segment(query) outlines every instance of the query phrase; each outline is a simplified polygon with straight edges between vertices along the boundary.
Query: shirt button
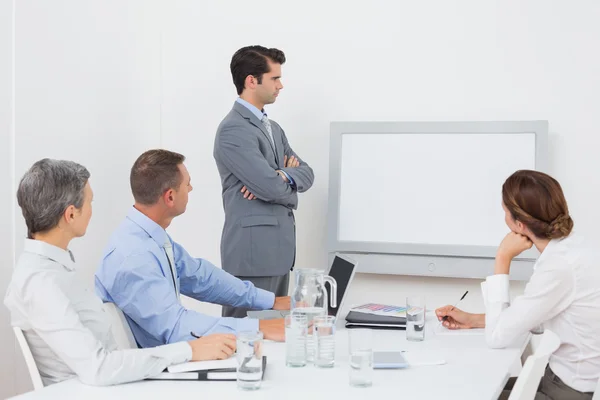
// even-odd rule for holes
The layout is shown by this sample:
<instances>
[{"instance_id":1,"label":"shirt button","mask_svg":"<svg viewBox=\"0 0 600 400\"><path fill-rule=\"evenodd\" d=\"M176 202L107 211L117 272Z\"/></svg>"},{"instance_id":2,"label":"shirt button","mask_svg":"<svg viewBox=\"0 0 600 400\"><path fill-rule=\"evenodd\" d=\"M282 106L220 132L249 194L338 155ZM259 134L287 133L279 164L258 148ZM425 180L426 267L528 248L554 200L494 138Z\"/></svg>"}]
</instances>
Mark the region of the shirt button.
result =
<instances>
[{"instance_id":1,"label":"shirt button","mask_svg":"<svg viewBox=\"0 0 600 400\"><path fill-rule=\"evenodd\" d=\"M290 216L290 217L294 214L291 212L292 211L288 212L288 216Z\"/></svg>"}]
</instances>

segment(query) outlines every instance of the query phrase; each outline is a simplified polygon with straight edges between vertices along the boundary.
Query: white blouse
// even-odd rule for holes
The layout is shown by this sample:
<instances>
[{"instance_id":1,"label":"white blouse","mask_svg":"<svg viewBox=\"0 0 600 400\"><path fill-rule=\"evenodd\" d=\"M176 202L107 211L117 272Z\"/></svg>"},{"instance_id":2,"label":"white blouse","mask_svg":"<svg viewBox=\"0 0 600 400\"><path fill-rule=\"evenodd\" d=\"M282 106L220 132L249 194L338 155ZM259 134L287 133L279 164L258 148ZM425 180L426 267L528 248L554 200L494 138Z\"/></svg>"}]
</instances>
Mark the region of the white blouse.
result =
<instances>
[{"instance_id":1,"label":"white blouse","mask_svg":"<svg viewBox=\"0 0 600 400\"><path fill-rule=\"evenodd\" d=\"M19 259L5 298L5 304L11 312L12 325L19 327L23 330L44 384L48 385L78 376L82 382L94 385L110 385L143 379L160 373L169 365L188 361L192 354L191 346L186 342L152 348L119 350L110 330L111 322L99 298L75 281L75 263L70 252L40 241L26 239L24 252Z\"/></svg>"},{"instance_id":2,"label":"white blouse","mask_svg":"<svg viewBox=\"0 0 600 400\"><path fill-rule=\"evenodd\" d=\"M508 275L495 275L488 277L482 286L486 309L486 336L488 344L495 348L506 347L520 336L541 325L557 334L561 341L561 345L551 357L549 363L551 369L564 383L581 392L593 392L596 388L600 373L600 254L581 237L572 233L568 238L551 240L535 264L533 274L526 287L523 295L518 297L510 304Z\"/></svg>"}]
</instances>

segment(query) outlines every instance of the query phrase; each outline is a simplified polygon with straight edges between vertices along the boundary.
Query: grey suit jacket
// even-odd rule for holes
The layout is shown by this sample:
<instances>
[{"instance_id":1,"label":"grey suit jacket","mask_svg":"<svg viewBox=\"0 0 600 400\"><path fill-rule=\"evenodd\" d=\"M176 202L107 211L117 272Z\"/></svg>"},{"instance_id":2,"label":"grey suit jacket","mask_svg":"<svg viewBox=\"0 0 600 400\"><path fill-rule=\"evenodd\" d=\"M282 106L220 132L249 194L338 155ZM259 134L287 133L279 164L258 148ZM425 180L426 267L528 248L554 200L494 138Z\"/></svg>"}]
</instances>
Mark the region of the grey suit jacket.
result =
<instances>
[{"instance_id":1,"label":"grey suit jacket","mask_svg":"<svg viewBox=\"0 0 600 400\"><path fill-rule=\"evenodd\" d=\"M289 144L284 132L278 124L271 120L272 132L275 144L274 149L265 126L250 110L236 102L231 110L218 127L214 148L214 155L222 183L222 192L225 220L221 241L221 257L223 269L236 276L282 276L291 270L295 261L295 223L293 211L298 205L298 192L304 192L312 186L314 177L311 167L299 158L300 166L296 168L284 168L284 155L298 157ZM277 169L284 170L295 181L296 187L294 189L277 174ZM257 198L253 200L246 200L240 190L245 185Z\"/></svg>"}]
</instances>

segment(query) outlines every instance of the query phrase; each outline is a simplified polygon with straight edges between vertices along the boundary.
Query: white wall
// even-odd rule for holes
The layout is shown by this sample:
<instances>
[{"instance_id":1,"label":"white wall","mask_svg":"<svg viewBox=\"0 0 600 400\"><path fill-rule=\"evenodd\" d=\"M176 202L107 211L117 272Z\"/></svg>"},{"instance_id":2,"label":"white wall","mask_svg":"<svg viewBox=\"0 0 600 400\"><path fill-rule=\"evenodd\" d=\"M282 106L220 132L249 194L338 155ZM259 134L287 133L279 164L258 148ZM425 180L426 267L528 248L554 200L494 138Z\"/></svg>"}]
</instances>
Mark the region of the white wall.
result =
<instances>
[{"instance_id":1,"label":"white wall","mask_svg":"<svg viewBox=\"0 0 600 400\"><path fill-rule=\"evenodd\" d=\"M276 104L268 107L269 115L283 126L294 149L314 167L316 178L313 188L301 196L298 214L298 267L326 267L325 237L328 172L329 121L341 120L550 120L551 172L562 182L579 231L598 237L595 225L600 219L600 185L593 185L592 172L600 167L595 152L600 140L595 133L600 127L597 117L600 59L594 51L600 32L596 22L600 14L599 4L592 1L572 3L540 1L391 2L387 1L355 2L341 2L306 1L296 7L284 7L277 1L262 2L259 10L250 12L244 7L214 3L209 9L196 1L177 1L164 9L163 42L163 145L184 152L190 159L188 166L196 187L186 217L175 221L170 232L193 253L218 261L218 245L223 216L220 212L220 187L212 155L214 129L231 106L235 93L228 69L231 53L243 45L259 43L284 49L289 60L283 68L284 89ZM464 304L468 308L481 310L481 298L477 281L390 276L360 275L351 290L351 301L372 300L401 301L408 292L427 292L432 306L454 301L468 288L471 292ZM254 23L249 14L257 15L262 23ZM514 283L515 292L521 291L524 284Z\"/></svg>"},{"instance_id":2,"label":"white wall","mask_svg":"<svg viewBox=\"0 0 600 400\"><path fill-rule=\"evenodd\" d=\"M0 248L0 299L4 299L6 288L5 282L9 282L13 261L13 245L12 212L13 208L12 169L13 92L12 87L13 61L13 1L0 1L0 189ZM15 393L15 370L14 365L16 345L9 323L9 315L5 307L0 306L0 398L5 398Z\"/></svg>"},{"instance_id":3,"label":"white wall","mask_svg":"<svg viewBox=\"0 0 600 400\"><path fill-rule=\"evenodd\" d=\"M129 185L129 170L136 157L147 149L160 146L160 57L157 2L116 0L97 2L63 1L46 2L18 0L16 10L16 104L15 176L18 180L34 161L44 157L74 160L83 164L92 172L91 182L94 192L93 217L85 239L73 241L72 247L79 265L82 285L93 285L93 275L108 237L127 212L132 203ZM20 393L31 387L19 355L17 364L19 371L17 388ZM19 213L16 220L16 253L20 253L26 230Z\"/></svg>"},{"instance_id":4,"label":"white wall","mask_svg":"<svg viewBox=\"0 0 600 400\"><path fill-rule=\"evenodd\" d=\"M600 217L600 211L595 205L600 194L600 185L588 185L593 170L594 150L600 140L593 132L600 124L595 115L599 100L593 89L599 86L597 72L600 60L594 50L600 30L595 24L599 5L592 1L571 3L539 1L486 2L476 1L448 2L406 2L372 1L367 8L360 3L344 2L344 13L340 13L340 2L307 1L294 8L284 8L277 2L262 2L258 14L264 23L250 23L248 9L223 3L207 8L201 3L191 0L175 2L165 10L163 41L163 132L166 146L183 151L190 157L190 171L200 192L193 193L189 211L195 223L179 219L172 230L187 246L215 259L221 220L220 214L207 218L206 210L219 209L218 179L212 156L214 130L236 96L228 70L231 53L242 45L258 43L281 47L287 52L288 62L283 69L284 90L275 105L268 107L269 114L285 128L293 147L312 164L316 174L315 186L301 197L298 219L298 265L303 266L323 266L325 262L325 228L329 122L333 120L499 120L550 119L552 163L551 170L563 183L578 225L583 231L595 234L594 224Z\"/></svg>"},{"instance_id":5,"label":"white wall","mask_svg":"<svg viewBox=\"0 0 600 400\"><path fill-rule=\"evenodd\" d=\"M309 0L292 5L270 0L248 9L247 1L203 2L188 0L112 0L100 2L18 0L16 12L16 143L14 176L0 168L0 183L5 188L13 178L19 178L31 163L41 157L70 158L89 167L95 192L94 215L87 237L73 244L82 272L81 284L90 285L105 241L131 203L127 175L134 158L147 148L161 146L186 153L194 187L187 214L175 221L170 231L191 253L219 263L219 240L223 219L218 176L212 155L214 130L237 96L228 70L231 54L241 46L258 43L283 48L288 58L282 74L285 87L276 104L268 108L269 115L283 126L294 149L314 167L316 180L312 190L301 195L298 213L298 267L325 267L329 121L338 120L496 120L543 119L550 120L551 171L563 184L579 231L598 238L600 191L595 174L600 168L595 152L599 148L600 60L596 49L600 35L600 4L592 0L570 2L535 0L525 1L380 1L362 2ZM468 288L465 309L482 310L478 281L360 274L351 288L349 304L370 301L402 303L406 294L425 293L431 307L453 302ZM1 368L11 371L15 363L4 311L0 311ZM0 114L8 110L3 88L10 84L0 62ZM6 124L0 116L0 160L4 160ZM20 217L16 216L17 254L25 231ZM13 193L0 198L0 210L10 207ZM0 387L11 387L10 375L0 374ZM216 314L219 308L193 304L195 308ZM0 35L0 61L6 58L5 41ZM6 31L5 12L0 9L0 29ZM19 373L19 391L28 385ZM0 214L3 227L11 216ZM524 286L514 285L515 294Z\"/></svg>"},{"instance_id":6,"label":"white wall","mask_svg":"<svg viewBox=\"0 0 600 400\"><path fill-rule=\"evenodd\" d=\"M157 3L146 1L118 1L89 2L69 1L43 2L33 1L18 1L16 24L17 71L16 90L16 176L20 177L36 160L45 157L74 160L86 166L91 172L91 183L94 190L93 216L86 239L73 242L73 250L86 281L90 283L107 237L127 212L132 202L129 186L129 169L139 154L147 149L160 146L160 86L159 63L160 57ZM21 219L17 219L17 238L23 237L26 231ZM18 240L16 251L20 251L22 241Z\"/></svg>"}]
</instances>

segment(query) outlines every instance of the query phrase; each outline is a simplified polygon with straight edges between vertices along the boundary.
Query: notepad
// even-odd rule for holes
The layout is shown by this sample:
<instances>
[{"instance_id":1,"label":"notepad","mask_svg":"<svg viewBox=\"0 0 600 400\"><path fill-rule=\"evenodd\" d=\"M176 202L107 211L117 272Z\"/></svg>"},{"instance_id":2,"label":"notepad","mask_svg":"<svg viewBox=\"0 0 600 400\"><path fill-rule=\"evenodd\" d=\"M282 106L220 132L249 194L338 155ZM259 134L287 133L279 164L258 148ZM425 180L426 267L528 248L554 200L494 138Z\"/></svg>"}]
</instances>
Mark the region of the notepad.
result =
<instances>
[{"instance_id":1,"label":"notepad","mask_svg":"<svg viewBox=\"0 0 600 400\"><path fill-rule=\"evenodd\" d=\"M435 335L455 335L459 336L461 335L465 336L478 335L485 335L485 328L465 329L449 329L444 326L437 321L434 330Z\"/></svg>"},{"instance_id":2,"label":"notepad","mask_svg":"<svg viewBox=\"0 0 600 400\"><path fill-rule=\"evenodd\" d=\"M225 370L217 370L210 372L197 371L195 372L167 373L162 373L156 376L151 377L147 380L166 380L211 381L235 381L237 377L236 370L227 369Z\"/></svg>"},{"instance_id":3,"label":"notepad","mask_svg":"<svg viewBox=\"0 0 600 400\"><path fill-rule=\"evenodd\" d=\"M179 373L196 371L217 370L235 368L237 367L237 361L235 357L231 357L225 360L200 361L196 361L190 362L169 366L167 369L169 373Z\"/></svg>"},{"instance_id":4,"label":"notepad","mask_svg":"<svg viewBox=\"0 0 600 400\"><path fill-rule=\"evenodd\" d=\"M236 357L232 357L228 360L193 362L186 363L170 367L163 372L146 380L155 380L210 381L235 381L237 376L236 372L237 362ZM262 356L262 375L261 379L264 379L264 375L267 365L267 356Z\"/></svg>"}]
</instances>

